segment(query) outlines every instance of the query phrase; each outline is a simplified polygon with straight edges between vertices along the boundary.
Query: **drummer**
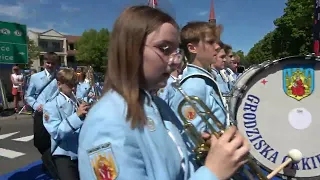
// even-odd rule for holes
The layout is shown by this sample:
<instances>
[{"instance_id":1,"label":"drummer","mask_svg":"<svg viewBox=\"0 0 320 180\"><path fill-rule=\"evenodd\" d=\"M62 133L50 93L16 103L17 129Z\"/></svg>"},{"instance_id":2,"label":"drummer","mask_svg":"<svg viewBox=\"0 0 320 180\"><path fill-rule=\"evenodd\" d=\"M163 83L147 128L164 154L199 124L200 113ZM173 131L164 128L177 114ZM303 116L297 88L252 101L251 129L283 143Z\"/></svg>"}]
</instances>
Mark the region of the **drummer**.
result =
<instances>
[{"instance_id":1,"label":"drummer","mask_svg":"<svg viewBox=\"0 0 320 180\"><path fill-rule=\"evenodd\" d=\"M150 96L149 91L164 87L170 75L172 69L176 68L181 62L179 46L179 35L178 26L172 17L157 9L146 6L134 6L126 9L116 21L110 38L111 42L109 47L108 64L106 74L106 83L104 87L105 92L102 98L93 106L85 120L80 133L78 154L80 178L85 180L98 179L108 179L127 180L131 179L144 180L210 180L227 179L242 165L246 162L243 158L249 151L248 143L233 126L219 139L211 138L212 147L209 152L204 165L194 172L190 166L185 145L174 123L176 118L164 101L156 97L161 103L155 104L154 99ZM158 109L162 109L164 113L160 114Z\"/></svg>"}]
</instances>

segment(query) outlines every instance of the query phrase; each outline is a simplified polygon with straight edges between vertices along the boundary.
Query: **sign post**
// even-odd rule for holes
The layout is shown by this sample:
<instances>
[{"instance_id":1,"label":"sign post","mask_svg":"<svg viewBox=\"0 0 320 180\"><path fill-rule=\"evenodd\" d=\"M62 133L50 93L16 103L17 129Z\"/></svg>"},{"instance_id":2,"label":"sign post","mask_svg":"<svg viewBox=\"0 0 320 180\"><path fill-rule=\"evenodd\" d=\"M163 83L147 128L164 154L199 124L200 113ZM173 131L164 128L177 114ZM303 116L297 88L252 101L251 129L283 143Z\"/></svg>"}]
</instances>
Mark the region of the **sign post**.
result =
<instances>
[{"instance_id":1,"label":"sign post","mask_svg":"<svg viewBox=\"0 0 320 180\"><path fill-rule=\"evenodd\" d=\"M26 25L16 24L18 23L12 23L0 21L0 63L9 64L27 64L28 62L28 49L27 34L27 30Z\"/></svg>"}]
</instances>

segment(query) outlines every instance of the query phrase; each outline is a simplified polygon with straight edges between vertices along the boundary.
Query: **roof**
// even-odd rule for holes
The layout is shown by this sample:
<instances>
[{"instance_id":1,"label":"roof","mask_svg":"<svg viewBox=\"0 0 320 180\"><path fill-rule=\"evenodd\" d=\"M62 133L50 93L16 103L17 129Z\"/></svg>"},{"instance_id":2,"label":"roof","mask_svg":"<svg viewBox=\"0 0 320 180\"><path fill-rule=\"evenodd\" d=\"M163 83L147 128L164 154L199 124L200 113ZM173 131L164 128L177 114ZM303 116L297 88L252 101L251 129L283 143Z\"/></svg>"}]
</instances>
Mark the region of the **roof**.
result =
<instances>
[{"instance_id":1,"label":"roof","mask_svg":"<svg viewBox=\"0 0 320 180\"><path fill-rule=\"evenodd\" d=\"M39 34L44 34L48 32L52 31L61 35L61 36L65 36L63 34L53 29L50 29L46 31Z\"/></svg>"},{"instance_id":2,"label":"roof","mask_svg":"<svg viewBox=\"0 0 320 180\"><path fill-rule=\"evenodd\" d=\"M81 36L80 36L66 35L65 36L67 39L68 43L74 43L78 40L79 40Z\"/></svg>"}]
</instances>

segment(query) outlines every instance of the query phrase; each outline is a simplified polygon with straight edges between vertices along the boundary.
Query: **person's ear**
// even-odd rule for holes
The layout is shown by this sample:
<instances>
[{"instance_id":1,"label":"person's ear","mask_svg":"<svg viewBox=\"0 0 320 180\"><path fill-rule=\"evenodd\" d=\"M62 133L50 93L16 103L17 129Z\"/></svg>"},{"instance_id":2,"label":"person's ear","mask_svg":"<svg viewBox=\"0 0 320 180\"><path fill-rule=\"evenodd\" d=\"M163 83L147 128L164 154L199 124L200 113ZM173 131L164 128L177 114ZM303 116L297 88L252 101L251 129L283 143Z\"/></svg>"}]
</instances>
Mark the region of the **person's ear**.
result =
<instances>
[{"instance_id":1,"label":"person's ear","mask_svg":"<svg viewBox=\"0 0 320 180\"><path fill-rule=\"evenodd\" d=\"M190 43L188 43L187 46L188 51L193 54L197 54L197 48L194 44Z\"/></svg>"},{"instance_id":2,"label":"person's ear","mask_svg":"<svg viewBox=\"0 0 320 180\"><path fill-rule=\"evenodd\" d=\"M58 81L57 80L57 85L59 90L63 89L62 88L62 83Z\"/></svg>"}]
</instances>

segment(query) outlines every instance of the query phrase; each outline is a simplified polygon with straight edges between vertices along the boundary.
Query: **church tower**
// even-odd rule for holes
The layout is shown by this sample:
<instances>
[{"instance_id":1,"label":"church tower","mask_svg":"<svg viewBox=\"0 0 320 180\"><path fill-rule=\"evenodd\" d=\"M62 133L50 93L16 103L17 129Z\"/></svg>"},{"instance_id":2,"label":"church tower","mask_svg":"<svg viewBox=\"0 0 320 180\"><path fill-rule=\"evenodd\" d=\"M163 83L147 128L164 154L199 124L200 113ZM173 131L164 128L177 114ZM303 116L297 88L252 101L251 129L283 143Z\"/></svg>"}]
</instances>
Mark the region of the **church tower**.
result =
<instances>
[{"instance_id":1,"label":"church tower","mask_svg":"<svg viewBox=\"0 0 320 180\"><path fill-rule=\"evenodd\" d=\"M211 0L210 12L209 17L209 22L213 24L216 24L216 21L214 9L214 4L213 0Z\"/></svg>"},{"instance_id":2,"label":"church tower","mask_svg":"<svg viewBox=\"0 0 320 180\"><path fill-rule=\"evenodd\" d=\"M148 0L148 6L155 8L156 8L158 4L157 0Z\"/></svg>"}]
</instances>

